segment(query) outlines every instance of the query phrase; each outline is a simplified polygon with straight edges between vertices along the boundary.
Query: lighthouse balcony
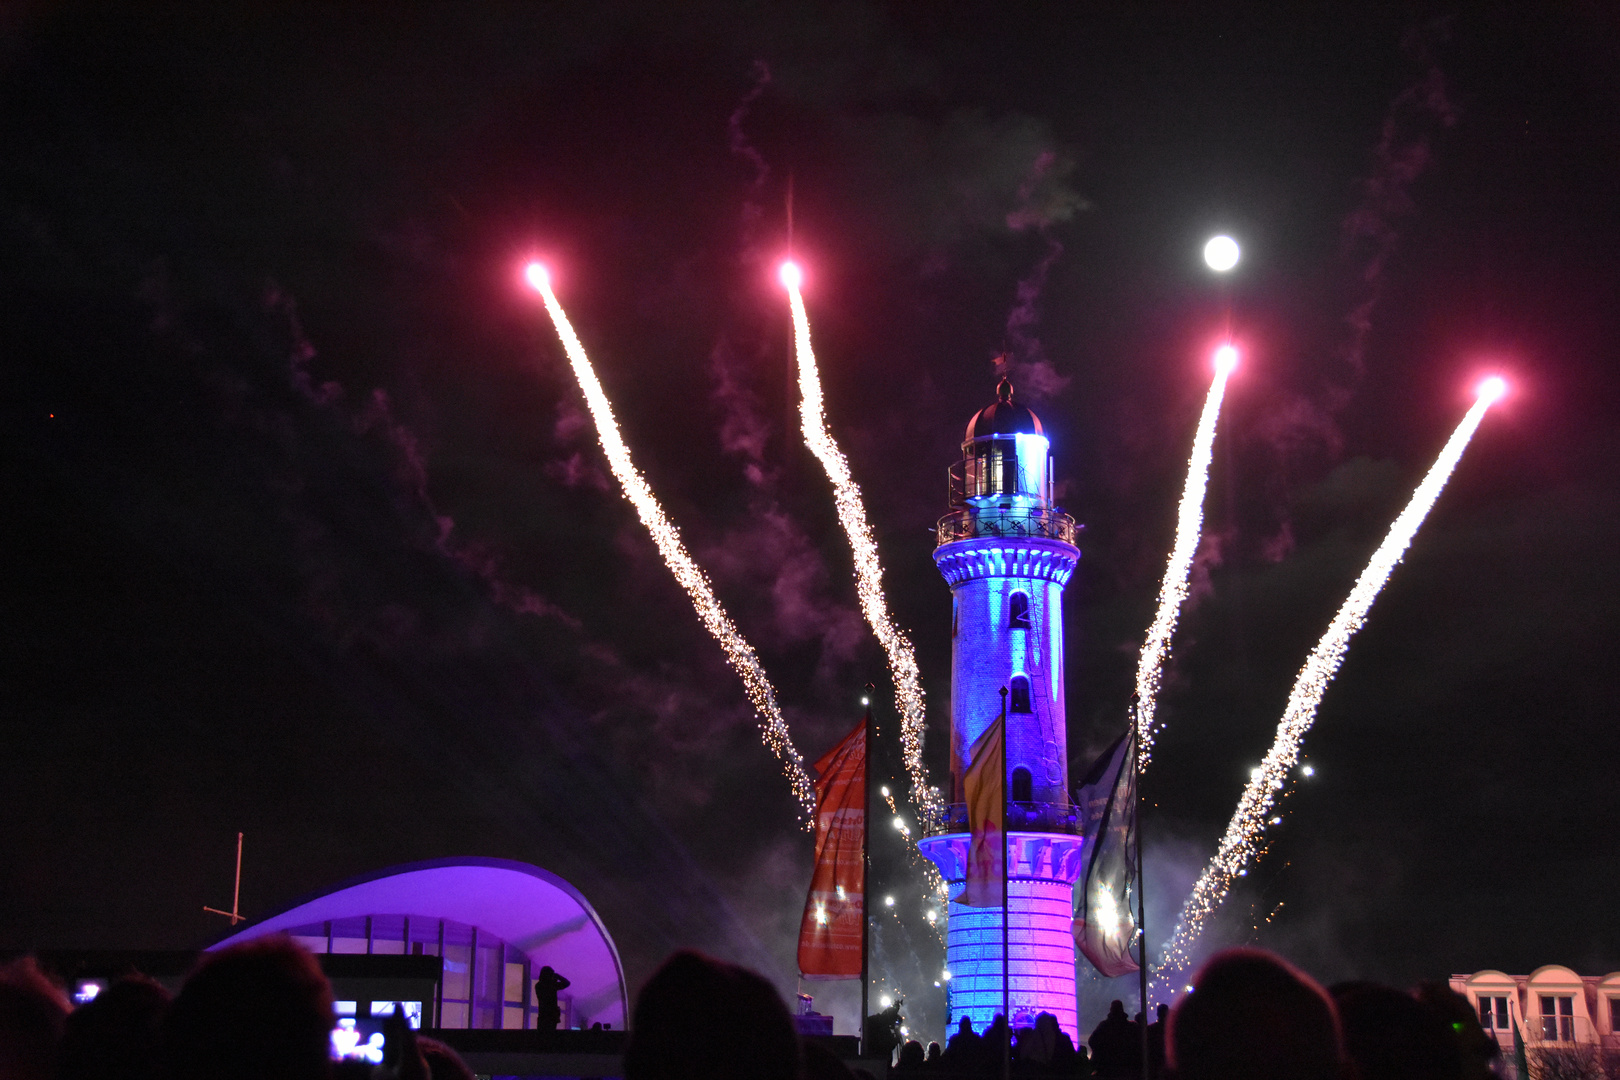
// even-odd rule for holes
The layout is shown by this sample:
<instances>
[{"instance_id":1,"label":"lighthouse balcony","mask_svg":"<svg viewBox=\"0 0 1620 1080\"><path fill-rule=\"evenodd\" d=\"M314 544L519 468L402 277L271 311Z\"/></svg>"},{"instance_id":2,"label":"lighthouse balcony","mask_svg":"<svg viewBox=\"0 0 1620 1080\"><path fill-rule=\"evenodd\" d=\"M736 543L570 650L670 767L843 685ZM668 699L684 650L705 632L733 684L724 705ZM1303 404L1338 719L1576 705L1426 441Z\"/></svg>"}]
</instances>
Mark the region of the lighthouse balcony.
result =
<instances>
[{"instance_id":1,"label":"lighthouse balcony","mask_svg":"<svg viewBox=\"0 0 1620 1080\"><path fill-rule=\"evenodd\" d=\"M1006 807L1006 832L1036 832L1081 835L1082 827L1078 808L1066 803L1061 804L1040 802L1010 801ZM969 832L968 808L963 802L944 806L940 814L924 819L922 823L924 837Z\"/></svg>"},{"instance_id":2,"label":"lighthouse balcony","mask_svg":"<svg viewBox=\"0 0 1620 1080\"><path fill-rule=\"evenodd\" d=\"M938 546L965 540L985 538L1008 539L1051 539L1074 545L1079 528L1073 518L1059 510L1022 507L1018 508L974 507L954 511L940 519L936 529Z\"/></svg>"}]
</instances>

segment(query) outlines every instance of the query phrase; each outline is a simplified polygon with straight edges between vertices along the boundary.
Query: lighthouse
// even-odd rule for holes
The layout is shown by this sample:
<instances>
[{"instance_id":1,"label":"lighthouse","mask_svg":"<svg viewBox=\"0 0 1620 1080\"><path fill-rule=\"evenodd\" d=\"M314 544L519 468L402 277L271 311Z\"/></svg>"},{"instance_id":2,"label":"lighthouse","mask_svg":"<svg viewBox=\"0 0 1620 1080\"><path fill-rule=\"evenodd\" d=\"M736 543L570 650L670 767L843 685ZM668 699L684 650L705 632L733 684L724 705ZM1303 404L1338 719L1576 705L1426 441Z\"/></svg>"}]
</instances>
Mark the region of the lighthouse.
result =
<instances>
[{"instance_id":1,"label":"lighthouse","mask_svg":"<svg viewBox=\"0 0 1620 1080\"><path fill-rule=\"evenodd\" d=\"M949 471L950 512L938 522L935 561L952 592L951 802L942 818L927 824L920 850L937 865L951 892L946 944L951 1025L965 1015L980 1031L1004 1010L1014 1028L1032 1025L1039 1012L1051 1012L1078 1045L1071 891L1083 868L1078 814L1070 802L1067 773L1062 594L1080 559L1074 520L1053 504L1050 444L1034 411L1015 402L1012 384L1003 377L994 402L969 420L960 459ZM961 782L973 744L1000 715L1005 687L1006 909L958 904L965 882L969 839Z\"/></svg>"}]
</instances>

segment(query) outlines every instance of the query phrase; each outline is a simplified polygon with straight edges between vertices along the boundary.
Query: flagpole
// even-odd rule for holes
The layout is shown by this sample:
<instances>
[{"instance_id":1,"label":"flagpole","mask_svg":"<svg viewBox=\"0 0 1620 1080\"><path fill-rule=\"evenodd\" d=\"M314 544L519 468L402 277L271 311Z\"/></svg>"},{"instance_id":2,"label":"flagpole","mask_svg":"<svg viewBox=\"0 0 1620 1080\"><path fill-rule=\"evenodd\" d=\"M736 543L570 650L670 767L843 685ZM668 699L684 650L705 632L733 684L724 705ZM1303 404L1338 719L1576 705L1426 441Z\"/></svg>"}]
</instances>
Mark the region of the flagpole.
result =
<instances>
[{"instance_id":1,"label":"flagpole","mask_svg":"<svg viewBox=\"0 0 1620 1080\"><path fill-rule=\"evenodd\" d=\"M1002 895L1002 917L1003 1009L1004 1029L1002 1034L1003 1048L1003 1080L1010 1080L1011 1072L1010 1056L1011 1036L1009 942L1009 906L1010 847L1007 831L1007 797L1008 791L1006 761L1007 736L1006 725L1008 688L1004 686L1000 689L1001 701L1001 797L1002 801L1000 839L1003 868Z\"/></svg>"},{"instance_id":2,"label":"flagpole","mask_svg":"<svg viewBox=\"0 0 1620 1080\"><path fill-rule=\"evenodd\" d=\"M866 1053L866 1031L868 1015L869 971L868 965L869 945L869 922L868 911L869 889L869 846L871 815L871 774L873 721L871 701L875 693L874 683L866 683L867 705L864 719L863 780L862 894L861 909L862 930L861 943L861 1010L859 1026L862 1054Z\"/></svg>"},{"instance_id":3,"label":"flagpole","mask_svg":"<svg viewBox=\"0 0 1620 1080\"><path fill-rule=\"evenodd\" d=\"M1140 786L1140 746L1136 711L1133 707L1132 719L1133 731L1132 743L1134 779L1133 786L1136 805L1134 816L1136 848L1136 889L1138 906L1139 960L1139 986L1141 1006L1141 1051L1143 1080L1151 1080L1151 1066L1149 1051L1148 963L1147 958L1144 891L1145 871L1142 855L1142 819L1143 795Z\"/></svg>"}]
</instances>

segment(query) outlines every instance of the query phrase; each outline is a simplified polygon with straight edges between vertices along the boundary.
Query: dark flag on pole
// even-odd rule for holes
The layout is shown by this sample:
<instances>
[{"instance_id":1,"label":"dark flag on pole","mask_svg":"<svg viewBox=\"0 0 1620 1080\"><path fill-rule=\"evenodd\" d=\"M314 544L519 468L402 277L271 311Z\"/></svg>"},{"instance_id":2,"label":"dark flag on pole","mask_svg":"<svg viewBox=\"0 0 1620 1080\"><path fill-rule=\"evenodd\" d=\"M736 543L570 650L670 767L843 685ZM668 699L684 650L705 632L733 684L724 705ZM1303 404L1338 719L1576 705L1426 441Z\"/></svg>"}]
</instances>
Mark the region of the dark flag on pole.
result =
<instances>
[{"instance_id":1,"label":"dark flag on pole","mask_svg":"<svg viewBox=\"0 0 1620 1080\"><path fill-rule=\"evenodd\" d=\"M1131 897L1138 886L1135 835L1137 824L1135 723L1097 759L1079 787L1075 800L1082 815L1086 869L1075 890L1073 932L1078 949L1104 977L1114 977L1139 970L1131 948L1137 929Z\"/></svg>"},{"instance_id":2,"label":"dark flag on pole","mask_svg":"<svg viewBox=\"0 0 1620 1080\"><path fill-rule=\"evenodd\" d=\"M867 717L815 764L817 797L815 865L801 925L798 953L799 969L806 980L860 979L863 969L865 805Z\"/></svg>"}]
</instances>

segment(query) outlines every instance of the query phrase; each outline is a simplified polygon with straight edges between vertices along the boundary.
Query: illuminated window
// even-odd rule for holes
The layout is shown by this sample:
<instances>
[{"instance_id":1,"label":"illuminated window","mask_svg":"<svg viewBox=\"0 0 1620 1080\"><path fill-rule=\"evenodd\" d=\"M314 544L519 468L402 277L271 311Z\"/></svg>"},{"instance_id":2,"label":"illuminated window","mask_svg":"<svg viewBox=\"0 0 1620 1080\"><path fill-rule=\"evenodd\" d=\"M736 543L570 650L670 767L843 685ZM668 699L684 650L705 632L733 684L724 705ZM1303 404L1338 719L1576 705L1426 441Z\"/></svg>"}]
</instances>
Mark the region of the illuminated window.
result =
<instances>
[{"instance_id":1,"label":"illuminated window","mask_svg":"<svg viewBox=\"0 0 1620 1080\"><path fill-rule=\"evenodd\" d=\"M1013 771L1011 779L1011 801L1027 803L1032 801L1032 779L1030 770L1020 766Z\"/></svg>"},{"instance_id":2,"label":"illuminated window","mask_svg":"<svg viewBox=\"0 0 1620 1080\"><path fill-rule=\"evenodd\" d=\"M1020 592L1015 592L1010 595L1009 612L1009 627L1013 629L1030 629L1029 598L1027 594Z\"/></svg>"},{"instance_id":3,"label":"illuminated window","mask_svg":"<svg viewBox=\"0 0 1620 1080\"><path fill-rule=\"evenodd\" d=\"M1508 999L1504 996L1486 996L1482 995L1477 998L1481 1026L1487 1030L1509 1030L1508 1009Z\"/></svg>"},{"instance_id":4,"label":"illuminated window","mask_svg":"<svg viewBox=\"0 0 1620 1080\"><path fill-rule=\"evenodd\" d=\"M1029 681L1025 676L1016 676L1011 680L1010 689L1009 710L1014 713L1028 713L1032 712Z\"/></svg>"},{"instance_id":5,"label":"illuminated window","mask_svg":"<svg viewBox=\"0 0 1620 1080\"><path fill-rule=\"evenodd\" d=\"M1539 995L1543 1039L1554 1041L1574 1041L1573 996L1549 995Z\"/></svg>"}]
</instances>

